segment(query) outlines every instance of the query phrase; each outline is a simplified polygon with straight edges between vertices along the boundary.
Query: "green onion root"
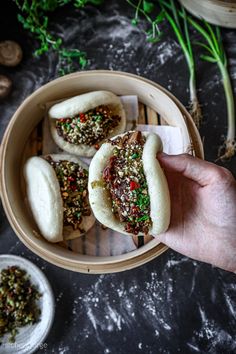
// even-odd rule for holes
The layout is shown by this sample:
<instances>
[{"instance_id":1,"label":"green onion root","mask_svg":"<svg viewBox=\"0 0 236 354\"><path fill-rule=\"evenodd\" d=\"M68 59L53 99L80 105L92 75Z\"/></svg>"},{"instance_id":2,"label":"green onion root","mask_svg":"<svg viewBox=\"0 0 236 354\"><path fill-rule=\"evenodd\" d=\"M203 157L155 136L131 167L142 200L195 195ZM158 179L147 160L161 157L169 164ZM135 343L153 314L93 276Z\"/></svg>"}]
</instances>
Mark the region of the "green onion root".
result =
<instances>
[{"instance_id":1,"label":"green onion root","mask_svg":"<svg viewBox=\"0 0 236 354\"><path fill-rule=\"evenodd\" d=\"M202 120L202 113L201 108L197 95L196 83L195 76L195 68L192 66L189 67L190 77L189 81L190 97L190 103L189 110L190 108L190 113L194 121L197 128L199 128L201 120Z\"/></svg>"}]
</instances>

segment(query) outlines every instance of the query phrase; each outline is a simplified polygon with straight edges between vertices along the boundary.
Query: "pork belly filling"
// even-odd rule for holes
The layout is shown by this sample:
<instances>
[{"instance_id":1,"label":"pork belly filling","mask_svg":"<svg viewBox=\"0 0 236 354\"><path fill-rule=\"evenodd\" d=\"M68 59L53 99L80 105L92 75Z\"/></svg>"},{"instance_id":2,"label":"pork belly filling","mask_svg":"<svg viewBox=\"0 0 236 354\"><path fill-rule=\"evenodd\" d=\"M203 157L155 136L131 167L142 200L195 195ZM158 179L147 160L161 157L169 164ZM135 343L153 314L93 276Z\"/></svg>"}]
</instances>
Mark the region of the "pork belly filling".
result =
<instances>
[{"instance_id":1,"label":"pork belly filling","mask_svg":"<svg viewBox=\"0 0 236 354\"><path fill-rule=\"evenodd\" d=\"M79 227L82 221L82 217L91 215L91 211L90 206L88 200L88 171L84 169L78 164L73 162L67 161L63 161L55 162L49 155L46 159L54 169L58 179L60 187L61 195L63 202L63 226L72 226L74 230L80 230L82 234L85 231Z\"/></svg>"},{"instance_id":2,"label":"pork belly filling","mask_svg":"<svg viewBox=\"0 0 236 354\"><path fill-rule=\"evenodd\" d=\"M148 192L147 182L144 174L142 158L143 148L146 139L142 136L141 132L135 132L131 133L128 133L123 136L109 142L113 145L113 155L110 159L108 164L103 172L103 177L106 187L110 194L112 202L112 211L120 221L125 223L125 231L132 234L136 235L140 233L148 234L151 225L150 210L150 198Z\"/></svg>"},{"instance_id":3,"label":"pork belly filling","mask_svg":"<svg viewBox=\"0 0 236 354\"><path fill-rule=\"evenodd\" d=\"M104 105L99 106L84 113L81 113L71 118L64 118L56 120L56 127L58 135L62 137L66 141L72 144L78 145L83 144L91 146L98 144L102 140L108 136L113 130L120 123L121 117L117 115L114 115L112 111L109 107Z\"/></svg>"}]
</instances>

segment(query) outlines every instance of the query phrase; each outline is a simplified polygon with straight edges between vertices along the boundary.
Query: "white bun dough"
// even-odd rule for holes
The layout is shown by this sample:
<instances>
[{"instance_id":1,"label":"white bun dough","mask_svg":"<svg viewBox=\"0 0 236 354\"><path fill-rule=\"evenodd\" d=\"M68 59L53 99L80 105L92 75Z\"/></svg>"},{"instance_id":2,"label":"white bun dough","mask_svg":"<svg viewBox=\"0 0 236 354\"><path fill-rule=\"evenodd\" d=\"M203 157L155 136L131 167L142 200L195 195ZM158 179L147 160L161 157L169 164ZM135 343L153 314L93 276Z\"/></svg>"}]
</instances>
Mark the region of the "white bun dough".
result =
<instances>
[{"instance_id":1,"label":"white bun dough","mask_svg":"<svg viewBox=\"0 0 236 354\"><path fill-rule=\"evenodd\" d=\"M75 230L70 226L63 227L63 203L59 183L54 169L47 161L40 157L36 156L28 159L24 168L24 173L26 185L27 196L32 213L42 235L50 242L59 242L64 240L73 239L81 235L81 230ZM77 163L83 168L88 169L88 167L75 156L65 154L61 155L52 154L51 158L55 161L65 160ZM95 221L92 211L90 216L83 216L82 221L80 224L80 228L86 231L92 227Z\"/></svg>"},{"instance_id":2,"label":"white bun dough","mask_svg":"<svg viewBox=\"0 0 236 354\"><path fill-rule=\"evenodd\" d=\"M68 99L55 105L50 108L48 113L50 122L50 127L52 136L56 144L63 150L72 154L80 156L90 157L94 155L97 151L95 147L90 145L82 144L77 145L69 142L63 139L63 137L59 136L57 132L56 125L56 119L65 118L71 118L80 113L84 113L100 105L107 105L112 111L114 115L118 115L122 118L119 123L107 137L99 142L99 145L103 143L105 140L122 133L125 131L126 123L126 118L124 109L121 102L120 98L111 92L105 91L95 91L76 96Z\"/></svg>"},{"instance_id":3,"label":"white bun dough","mask_svg":"<svg viewBox=\"0 0 236 354\"><path fill-rule=\"evenodd\" d=\"M146 177L150 199L150 213L152 224L149 233L154 236L166 231L170 222L170 199L168 185L163 171L158 161L156 156L158 152L162 151L162 143L160 137L156 134L152 133L142 132L142 134L146 136L146 141L144 145L142 159L143 161L144 173ZM110 193L103 185L103 171L107 165L110 157L113 155L113 151L114 145L108 142L103 144L92 159L89 169L89 183L88 187L90 204L96 218L99 222L108 227L123 234L130 235L130 233L125 232L124 223L119 221L112 212ZM143 233L138 234L143 236ZM116 139L117 137L112 138Z\"/></svg>"}]
</instances>

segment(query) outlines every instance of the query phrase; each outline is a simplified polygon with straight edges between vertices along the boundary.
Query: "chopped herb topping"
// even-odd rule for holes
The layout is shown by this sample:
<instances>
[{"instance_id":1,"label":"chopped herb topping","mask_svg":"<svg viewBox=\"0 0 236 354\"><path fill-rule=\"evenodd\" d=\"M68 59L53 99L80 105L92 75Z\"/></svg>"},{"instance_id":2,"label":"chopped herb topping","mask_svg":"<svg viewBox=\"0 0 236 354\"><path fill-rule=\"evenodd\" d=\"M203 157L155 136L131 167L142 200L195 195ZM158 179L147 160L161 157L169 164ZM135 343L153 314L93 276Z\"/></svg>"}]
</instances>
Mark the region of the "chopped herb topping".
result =
<instances>
[{"instance_id":1,"label":"chopped herb topping","mask_svg":"<svg viewBox=\"0 0 236 354\"><path fill-rule=\"evenodd\" d=\"M59 183L63 202L64 218L63 222L64 226L72 226L74 230L79 229L82 233L84 230L80 229L80 225L82 221L82 217L91 215L91 211L88 200L88 191L87 187L88 183L88 171L84 169L78 164L73 162L67 161L61 161L57 162L53 161L49 155L46 159L51 165L54 169L56 173Z\"/></svg>"},{"instance_id":2,"label":"chopped herb topping","mask_svg":"<svg viewBox=\"0 0 236 354\"><path fill-rule=\"evenodd\" d=\"M110 192L112 203L112 210L119 220L125 223L125 230L129 233L134 234L138 234L141 232L147 234L151 225L150 210L150 198L148 194L148 188L143 169L142 155L145 139L140 132L135 132L133 133L129 133L110 141L113 146L113 155L110 159L108 164L103 172L103 178L106 183L106 187Z\"/></svg>"},{"instance_id":3,"label":"chopped herb topping","mask_svg":"<svg viewBox=\"0 0 236 354\"><path fill-rule=\"evenodd\" d=\"M12 266L1 271L0 292L0 339L5 333L10 333L9 342L15 342L15 337L18 332L18 328L30 324L36 323L39 319L41 312L36 302L41 296L36 287L32 285L26 272L17 266Z\"/></svg>"},{"instance_id":4,"label":"chopped herb topping","mask_svg":"<svg viewBox=\"0 0 236 354\"><path fill-rule=\"evenodd\" d=\"M76 116L72 118L65 118L56 120L56 128L58 133L64 140L76 145L85 144L90 146L95 145L95 148L100 141L108 136L119 123L122 117L113 114L109 107L104 105L101 105L93 109L92 109L85 113L81 113Z\"/></svg>"}]
</instances>

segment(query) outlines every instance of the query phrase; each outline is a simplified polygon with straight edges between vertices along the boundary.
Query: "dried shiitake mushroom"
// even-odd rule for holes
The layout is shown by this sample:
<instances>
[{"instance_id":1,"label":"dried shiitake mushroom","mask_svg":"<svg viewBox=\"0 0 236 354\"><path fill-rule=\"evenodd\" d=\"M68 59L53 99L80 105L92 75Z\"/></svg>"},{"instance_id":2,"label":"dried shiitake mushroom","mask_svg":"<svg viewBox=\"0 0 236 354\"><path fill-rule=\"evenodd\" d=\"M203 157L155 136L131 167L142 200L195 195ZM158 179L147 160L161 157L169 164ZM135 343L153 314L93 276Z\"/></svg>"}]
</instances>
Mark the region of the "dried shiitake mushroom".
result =
<instances>
[{"instance_id":1,"label":"dried shiitake mushroom","mask_svg":"<svg viewBox=\"0 0 236 354\"><path fill-rule=\"evenodd\" d=\"M5 98L10 93L12 86L12 81L7 77L3 75L0 75L0 99Z\"/></svg>"},{"instance_id":2,"label":"dried shiitake mushroom","mask_svg":"<svg viewBox=\"0 0 236 354\"><path fill-rule=\"evenodd\" d=\"M6 66L10 66L10 67L18 65L22 59L23 54L22 51L21 47L16 42L8 40L0 42L0 64Z\"/></svg>"}]
</instances>

